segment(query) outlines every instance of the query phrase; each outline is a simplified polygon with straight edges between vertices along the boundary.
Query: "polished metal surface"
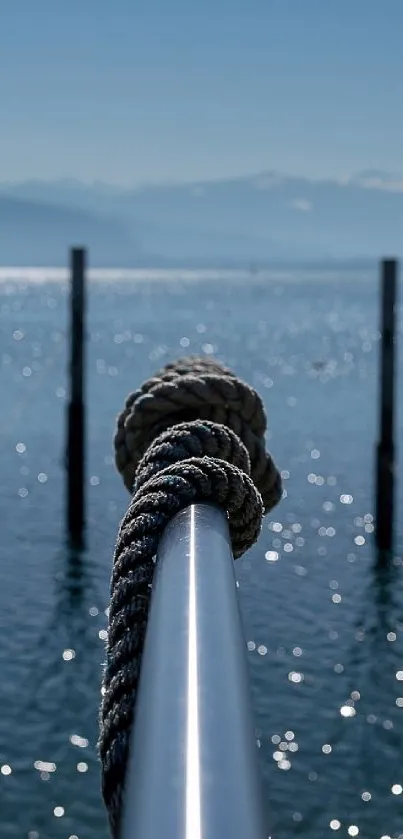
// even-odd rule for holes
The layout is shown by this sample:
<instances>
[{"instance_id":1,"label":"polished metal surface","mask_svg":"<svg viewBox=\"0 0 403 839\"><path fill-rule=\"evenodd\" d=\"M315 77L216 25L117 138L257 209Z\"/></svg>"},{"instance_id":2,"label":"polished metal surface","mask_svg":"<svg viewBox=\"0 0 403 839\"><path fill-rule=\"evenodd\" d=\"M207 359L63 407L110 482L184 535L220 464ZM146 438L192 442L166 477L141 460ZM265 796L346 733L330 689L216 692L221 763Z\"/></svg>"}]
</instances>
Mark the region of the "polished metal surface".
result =
<instances>
[{"instance_id":1,"label":"polished metal surface","mask_svg":"<svg viewBox=\"0 0 403 839\"><path fill-rule=\"evenodd\" d=\"M212 505L201 504L190 507L177 515L168 526L160 544L142 665L126 787L122 839L266 839L257 748L253 731L245 642L242 632L227 521L222 511Z\"/></svg>"}]
</instances>

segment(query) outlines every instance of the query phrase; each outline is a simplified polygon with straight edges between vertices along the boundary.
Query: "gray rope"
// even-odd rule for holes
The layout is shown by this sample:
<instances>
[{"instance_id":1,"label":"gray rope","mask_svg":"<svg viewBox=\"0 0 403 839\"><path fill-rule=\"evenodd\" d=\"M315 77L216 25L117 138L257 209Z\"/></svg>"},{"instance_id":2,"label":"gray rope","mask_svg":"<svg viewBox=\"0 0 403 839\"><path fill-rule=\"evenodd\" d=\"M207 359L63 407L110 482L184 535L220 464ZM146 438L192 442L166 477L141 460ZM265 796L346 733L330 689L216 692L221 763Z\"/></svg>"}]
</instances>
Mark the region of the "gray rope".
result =
<instances>
[{"instance_id":1,"label":"gray rope","mask_svg":"<svg viewBox=\"0 0 403 839\"><path fill-rule=\"evenodd\" d=\"M129 396L124 410L119 417L115 442L116 464L128 490L132 491L138 463L152 441L160 433L178 422L199 419L207 419L233 430L246 446L251 459L251 476L262 496L266 512L276 504L276 471L271 458L265 451L266 417L262 401L256 391L214 360L189 358L167 366L144 384L142 388Z\"/></svg>"},{"instance_id":2,"label":"gray rope","mask_svg":"<svg viewBox=\"0 0 403 839\"><path fill-rule=\"evenodd\" d=\"M193 503L209 500L222 506L227 513L234 557L239 557L254 544L259 535L263 513L274 507L281 497L281 479L272 459L264 450L265 415L261 399L255 391L215 361L200 359L184 359L166 367L128 398L119 419L115 441L116 463L133 498L119 529L112 574L107 653L100 721L100 754L102 766L102 789L114 838L118 836L128 750L146 626L155 558L161 536L169 520L182 509Z\"/></svg>"}]
</instances>

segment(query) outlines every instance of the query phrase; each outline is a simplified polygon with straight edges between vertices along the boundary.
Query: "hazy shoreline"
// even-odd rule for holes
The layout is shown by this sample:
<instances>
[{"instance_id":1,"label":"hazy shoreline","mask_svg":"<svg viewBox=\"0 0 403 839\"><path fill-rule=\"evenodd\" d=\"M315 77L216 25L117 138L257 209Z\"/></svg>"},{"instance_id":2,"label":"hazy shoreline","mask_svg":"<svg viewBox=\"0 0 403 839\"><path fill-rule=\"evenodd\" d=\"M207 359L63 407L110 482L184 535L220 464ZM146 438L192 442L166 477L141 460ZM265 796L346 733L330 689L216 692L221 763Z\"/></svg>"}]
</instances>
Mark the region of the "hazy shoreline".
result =
<instances>
[{"instance_id":1,"label":"hazy shoreline","mask_svg":"<svg viewBox=\"0 0 403 839\"><path fill-rule=\"evenodd\" d=\"M312 281L364 281L372 278L376 272L376 265L372 264L365 267L359 267L352 265L305 267L278 267L257 269L227 268L131 268L88 268L88 279L93 282L175 282L228 281L232 282L265 281L297 282ZM63 283L68 281L70 271L68 267L7 267L0 267L0 283L15 282L25 282L42 284L50 282Z\"/></svg>"}]
</instances>

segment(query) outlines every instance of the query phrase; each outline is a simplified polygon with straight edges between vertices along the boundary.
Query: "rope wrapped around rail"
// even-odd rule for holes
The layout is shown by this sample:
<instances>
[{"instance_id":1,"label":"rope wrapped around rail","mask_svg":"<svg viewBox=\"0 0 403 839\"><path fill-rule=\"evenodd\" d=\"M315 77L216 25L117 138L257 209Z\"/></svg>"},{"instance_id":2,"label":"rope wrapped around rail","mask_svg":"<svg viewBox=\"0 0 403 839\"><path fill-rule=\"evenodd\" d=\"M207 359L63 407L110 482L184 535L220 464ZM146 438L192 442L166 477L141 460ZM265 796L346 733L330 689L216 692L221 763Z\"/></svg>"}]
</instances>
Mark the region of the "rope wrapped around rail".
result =
<instances>
[{"instance_id":1,"label":"rope wrapped around rail","mask_svg":"<svg viewBox=\"0 0 403 839\"><path fill-rule=\"evenodd\" d=\"M282 497L281 478L270 455L265 450L266 418L262 402L256 391L213 359L188 358L168 365L129 396L118 420L115 442L116 465L133 499L121 523L115 551L111 583L107 653L100 721L100 755L102 767L102 789L113 836L118 836L130 736L149 606L155 559L160 538L169 520L182 509L196 502L211 501L221 506L227 513L234 557L238 558L254 544L260 532L263 514L273 508Z\"/></svg>"}]
</instances>

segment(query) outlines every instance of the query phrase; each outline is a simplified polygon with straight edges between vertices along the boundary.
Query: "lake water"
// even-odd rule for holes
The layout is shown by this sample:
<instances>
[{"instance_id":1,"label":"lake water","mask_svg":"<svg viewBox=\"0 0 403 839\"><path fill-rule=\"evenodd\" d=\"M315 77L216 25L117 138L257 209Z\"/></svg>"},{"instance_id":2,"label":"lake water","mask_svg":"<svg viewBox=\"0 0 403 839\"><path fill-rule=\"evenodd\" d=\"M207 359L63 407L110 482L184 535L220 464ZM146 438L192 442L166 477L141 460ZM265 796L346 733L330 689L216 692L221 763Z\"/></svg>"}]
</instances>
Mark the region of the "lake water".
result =
<instances>
[{"instance_id":1,"label":"lake water","mask_svg":"<svg viewBox=\"0 0 403 839\"><path fill-rule=\"evenodd\" d=\"M238 274L94 273L89 288L88 327L88 550L80 557L70 557L64 545L64 429L66 398L68 291L64 272L5 271L0 271L1 445L0 523L0 836L10 839L106 839L108 831L100 792L96 741L111 559L118 524L129 499L114 468L112 446L115 419L128 393L165 362L187 353L215 354L260 391L269 416L270 448L283 473L286 498L265 522L259 544L236 565L250 667L257 738L275 839L359 836L363 839L403 836L403 554L402 492L398 496L396 556L390 572L377 572L373 542L373 466L377 416L378 296L376 277L278 275L247 277ZM401 440L403 390L400 386L398 425ZM399 379L401 385L403 340L399 340Z\"/></svg>"}]
</instances>

